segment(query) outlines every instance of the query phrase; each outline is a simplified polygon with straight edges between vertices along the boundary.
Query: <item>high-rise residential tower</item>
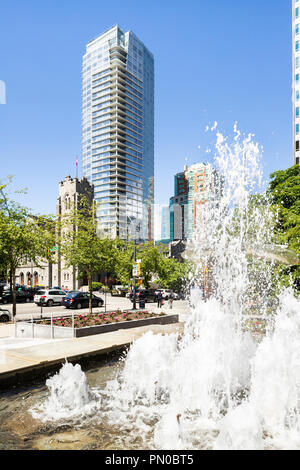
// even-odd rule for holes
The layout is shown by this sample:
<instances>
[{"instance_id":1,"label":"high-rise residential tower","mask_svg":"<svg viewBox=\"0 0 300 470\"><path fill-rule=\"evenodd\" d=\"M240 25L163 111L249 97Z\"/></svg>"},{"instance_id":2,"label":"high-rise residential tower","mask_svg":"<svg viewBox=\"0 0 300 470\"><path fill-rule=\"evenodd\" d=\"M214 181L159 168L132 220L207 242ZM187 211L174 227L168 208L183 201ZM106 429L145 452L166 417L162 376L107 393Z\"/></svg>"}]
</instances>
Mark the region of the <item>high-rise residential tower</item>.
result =
<instances>
[{"instance_id":1,"label":"high-rise residential tower","mask_svg":"<svg viewBox=\"0 0 300 470\"><path fill-rule=\"evenodd\" d=\"M169 240L170 238L170 210L169 206L162 206L161 209L161 239L164 240Z\"/></svg>"},{"instance_id":2,"label":"high-rise residential tower","mask_svg":"<svg viewBox=\"0 0 300 470\"><path fill-rule=\"evenodd\" d=\"M170 236L171 240L189 240L194 238L197 230L202 229L201 224L201 212L204 204L209 204L214 199L219 197L222 181L218 173L210 163L198 163L190 166L185 166L184 171L176 174L174 178L174 196L170 198Z\"/></svg>"},{"instance_id":3,"label":"high-rise residential tower","mask_svg":"<svg viewBox=\"0 0 300 470\"><path fill-rule=\"evenodd\" d=\"M294 164L300 164L300 117L299 113L300 103L300 0L292 0L293 18L293 25L292 29L293 41L293 152Z\"/></svg>"},{"instance_id":4,"label":"high-rise residential tower","mask_svg":"<svg viewBox=\"0 0 300 470\"><path fill-rule=\"evenodd\" d=\"M82 67L82 173L94 186L95 199L99 203L98 212L99 228L103 234L126 239L131 236L141 239L153 239L154 159L154 57L132 31L125 32L117 25L87 44Z\"/></svg>"}]
</instances>

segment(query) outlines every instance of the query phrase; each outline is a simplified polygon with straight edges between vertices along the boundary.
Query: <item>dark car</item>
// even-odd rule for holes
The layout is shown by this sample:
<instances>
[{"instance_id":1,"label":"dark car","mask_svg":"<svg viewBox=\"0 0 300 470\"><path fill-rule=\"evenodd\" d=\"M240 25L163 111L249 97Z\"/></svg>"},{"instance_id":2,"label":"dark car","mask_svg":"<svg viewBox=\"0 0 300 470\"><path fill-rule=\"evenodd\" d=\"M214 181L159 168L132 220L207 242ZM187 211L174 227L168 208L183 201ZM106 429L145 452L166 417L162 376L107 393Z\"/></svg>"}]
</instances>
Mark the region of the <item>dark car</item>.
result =
<instances>
[{"instance_id":1,"label":"dark car","mask_svg":"<svg viewBox=\"0 0 300 470\"><path fill-rule=\"evenodd\" d=\"M157 296L155 292L155 289L139 289L136 293L136 301L144 300L146 302L156 302L157 300ZM133 302L133 293L130 294L130 298Z\"/></svg>"},{"instance_id":2,"label":"dark car","mask_svg":"<svg viewBox=\"0 0 300 470\"><path fill-rule=\"evenodd\" d=\"M36 287L31 287L33 288L29 287L28 286L27 291L31 292L34 296L35 295L40 291L45 289L45 287L38 286Z\"/></svg>"},{"instance_id":3,"label":"dark car","mask_svg":"<svg viewBox=\"0 0 300 470\"><path fill-rule=\"evenodd\" d=\"M24 290L17 290L16 295L16 301L17 303L28 302L32 302L34 297L34 296L31 292ZM4 292L0 301L3 304L13 303L13 299L12 292L10 291L4 291Z\"/></svg>"},{"instance_id":4,"label":"dark car","mask_svg":"<svg viewBox=\"0 0 300 470\"><path fill-rule=\"evenodd\" d=\"M185 293L181 292L180 292L176 295L178 295L178 300L185 300L186 297Z\"/></svg>"},{"instance_id":5,"label":"dark car","mask_svg":"<svg viewBox=\"0 0 300 470\"><path fill-rule=\"evenodd\" d=\"M75 309L88 308L89 306L89 293L83 292L73 292L75 291L68 293L66 297L62 299L62 305L66 307L67 308L77 308ZM104 302L102 299L94 295L92 295L92 307L102 307Z\"/></svg>"},{"instance_id":6,"label":"dark car","mask_svg":"<svg viewBox=\"0 0 300 470\"><path fill-rule=\"evenodd\" d=\"M35 287L27 286L19 284L16 284L16 290L17 292L22 291L33 294L34 296L36 293L36 292L44 288L40 286ZM7 290L10 292L10 289Z\"/></svg>"}]
</instances>

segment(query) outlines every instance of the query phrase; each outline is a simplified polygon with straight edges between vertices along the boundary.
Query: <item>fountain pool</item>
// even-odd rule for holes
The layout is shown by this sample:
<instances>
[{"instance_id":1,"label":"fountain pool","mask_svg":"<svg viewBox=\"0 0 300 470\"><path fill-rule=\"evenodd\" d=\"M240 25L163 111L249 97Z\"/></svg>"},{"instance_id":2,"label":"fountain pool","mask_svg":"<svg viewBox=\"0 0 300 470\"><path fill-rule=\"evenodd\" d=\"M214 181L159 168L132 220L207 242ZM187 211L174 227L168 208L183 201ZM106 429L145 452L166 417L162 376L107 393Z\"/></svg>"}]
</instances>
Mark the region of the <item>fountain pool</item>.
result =
<instances>
[{"instance_id":1,"label":"fountain pool","mask_svg":"<svg viewBox=\"0 0 300 470\"><path fill-rule=\"evenodd\" d=\"M59 377L58 383L52 382L52 401L47 405L54 413L51 420L35 419L33 410L37 403L48 403L49 390L44 381L37 385L16 389L2 394L0 398L0 449L36 449L40 450L85 449L125 449L128 436L119 432L101 418L93 416L99 408L98 404L94 402L92 398L98 398L97 389L103 389L108 381L114 379L120 372L124 363L118 359L114 359L87 365L88 369L84 373L79 365L65 364L60 375L54 375L55 378ZM137 438L136 443L131 443L132 449L136 449L141 444ZM59 402L59 396L64 397L63 402ZM71 393L74 386L75 393Z\"/></svg>"},{"instance_id":2,"label":"fountain pool","mask_svg":"<svg viewBox=\"0 0 300 470\"><path fill-rule=\"evenodd\" d=\"M232 141L217 132L216 139L214 187L209 188L214 196L201 207L198 229L187 250L189 259L194 262L190 283L193 288L192 308L183 335L154 335L150 331L132 345L125 360L83 372L79 365L64 364L59 373L48 379L45 386L2 397L0 401L0 413L1 445L5 447L47 448L156 449L300 449L300 302L291 289L280 289L274 261L295 257L283 253L284 249L280 246L280 254L274 255L274 223L277 217L269 209L269 201L264 193L254 198L252 194L261 190L262 176L260 165L261 150L252 135L242 136L235 126ZM264 332L251 333L245 325L247 321L258 318L265 322ZM210 286L204 297L201 287L205 281ZM268 246L268 256L263 256Z\"/></svg>"}]
</instances>

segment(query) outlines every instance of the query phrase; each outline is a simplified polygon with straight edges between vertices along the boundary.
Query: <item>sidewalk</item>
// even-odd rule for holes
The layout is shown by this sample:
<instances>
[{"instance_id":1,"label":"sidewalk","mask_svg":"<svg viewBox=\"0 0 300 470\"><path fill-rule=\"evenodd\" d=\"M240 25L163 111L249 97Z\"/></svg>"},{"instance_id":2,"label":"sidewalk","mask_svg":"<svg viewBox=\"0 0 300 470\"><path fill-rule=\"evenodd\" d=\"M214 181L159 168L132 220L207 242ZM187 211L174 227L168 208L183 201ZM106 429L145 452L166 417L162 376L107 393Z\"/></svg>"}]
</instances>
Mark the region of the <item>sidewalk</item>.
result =
<instances>
[{"instance_id":1,"label":"sidewalk","mask_svg":"<svg viewBox=\"0 0 300 470\"><path fill-rule=\"evenodd\" d=\"M140 337L147 332L151 331L155 334L183 333L183 323L177 323L168 325L152 325L96 335L82 338L76 338L60 340L29 340L28 344L17 347L15 343L16 339L6 335L7 341L12 341L7 347L0 350L0 386L6 386L9 382L15 383L22 377L26 375L34 375L36 371L46 370L67 361L79 361L84 358L103 355L126 348L136 339ZM0 330L0 337L5 338L5 332L9 333L14 325L1 325Z\"/></svg>"},{"instance_id":2,"label":"sidewalk","mask_svg":"<svg viewBox=\"0 0 300 470\"><path fill-rule=\"evenodd\" d=\"M10 337L14 336L15 327L14 324L10 323L0 323L0 338Z\"/></svg>"},{"instance_id":3,"label":"sidewalk","mask_svg":"<svg viewBox=\"0 0 300 470\"><path fill-rule=\"evenodd\" d=\"M167 314L178 314L179 316L179 322L186 322L190 316L191 312L188 306L188 305L183 306L186 308L183 308L182 303L177 302L179 301L173 302L172 308L169 308L168 300L164 302L166 303L160 308L157 307L157 304L152 304L153 306L151 309L152 312L157 313L164 312Z\"/></svg>"}]
</instances>

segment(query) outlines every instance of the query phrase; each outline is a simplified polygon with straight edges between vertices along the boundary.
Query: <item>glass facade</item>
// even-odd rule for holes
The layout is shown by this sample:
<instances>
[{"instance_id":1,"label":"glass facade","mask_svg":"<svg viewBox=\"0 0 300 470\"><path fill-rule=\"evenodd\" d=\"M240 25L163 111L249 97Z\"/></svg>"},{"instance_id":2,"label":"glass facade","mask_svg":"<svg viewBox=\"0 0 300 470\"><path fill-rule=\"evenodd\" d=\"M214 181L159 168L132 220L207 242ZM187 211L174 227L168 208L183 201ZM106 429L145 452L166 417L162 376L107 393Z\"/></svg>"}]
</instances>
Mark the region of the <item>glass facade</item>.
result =
<instances>
[{"instance_id":1,"label":"glass facade","mask_svg":"<svg viewBox=\"0 0 300 470\"><path fill-rule=\"evenodd\" d=\"M170 198L170 238L172 241L177 240L186 240L193 239L199 227L201 219L201 212L204 204L209 204L212 199L218 197L218 190L221 185L221 181L217 172L210 164L198 163L185 168L183 172L176 174L174 178L174 196Z\"/></svg>"},{"instance_id":2,"label":"glass facade","mask_svg":"<svg viewBox=\"0 0 300 470\"><path fill-rule=\"evenodd\" d=\"M154 165L154 61L153 56L139 39L131 31L125 32L117 25L87 44L82 66L82 162L83 174L94 186L95 198L98 204L99 229L102 234L126 239L133 235L135 238L138 226L138 239L153 239Z\"/></svg>"},{"instance_id":3,"label":"glass facade","mask_svg":"<svg viewBox=\"0 0 300 470\"><path fill-rule=\"evenodd\" d=\"M163 206L161 209L161 239L164 240L170 240L170 211L169 206Z\"/></svg>"},{"instance_id":4,"label":"glass facade","mask_svg":"<svg viewBox=\"0 0 300 470\"><path fill-rule=\"evenodd\" d=\"M293 38L293 124L293 164L300 164L300 142L299 127L300 123L299 108L299 99L300 83L298 70L299 70L300 53L299 42L299 33L300 21L299 14L300 0L292 0L293 20L293 26L292 30Z\"/></svg>"}]
</instances>

